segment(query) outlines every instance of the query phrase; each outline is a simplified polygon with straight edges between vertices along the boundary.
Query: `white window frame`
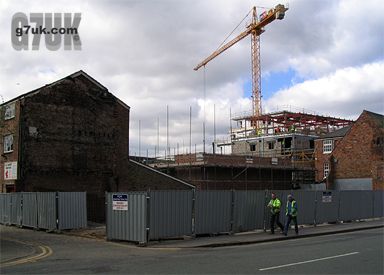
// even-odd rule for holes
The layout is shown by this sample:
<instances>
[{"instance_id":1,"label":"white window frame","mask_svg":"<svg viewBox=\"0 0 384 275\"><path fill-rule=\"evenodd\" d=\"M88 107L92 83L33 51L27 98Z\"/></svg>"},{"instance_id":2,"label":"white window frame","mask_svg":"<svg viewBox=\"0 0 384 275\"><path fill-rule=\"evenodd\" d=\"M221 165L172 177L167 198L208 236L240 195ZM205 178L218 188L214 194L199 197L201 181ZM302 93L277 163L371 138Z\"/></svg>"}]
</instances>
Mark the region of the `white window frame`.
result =
<instances>
[{"instance_id":1,"label":"white window frame","mask_svg":"<svg viewBox=\"0 0 384 275\"><path fill-rule=\"evenodd\" d=\"M323 172L324 178L327 178L329 176L330 168L329 162L324 162L323 167Z\"/></svg>"},{"instance_id":2,"label":"white window frame","mask_svg":"<svg viewBox=\"0 0 384 275\"><path fill-rule=\"evenodd\" d=\"M333 149L333 140L331 139L327 139L323 140L323 154L328 154L332 153Z\"/></svg>"},{"instance_id":3,"label":"white window frame","mask_svg":"<svg viewBox=\"0 0 384 275\"><path fill-rule=\"evenodd\" d=\"M7 135L3 137L3 145L4 145L3 147L4 153L8 153L13 152L13 135L11 134L9 135Z\"/></svg>"}]
</instances>

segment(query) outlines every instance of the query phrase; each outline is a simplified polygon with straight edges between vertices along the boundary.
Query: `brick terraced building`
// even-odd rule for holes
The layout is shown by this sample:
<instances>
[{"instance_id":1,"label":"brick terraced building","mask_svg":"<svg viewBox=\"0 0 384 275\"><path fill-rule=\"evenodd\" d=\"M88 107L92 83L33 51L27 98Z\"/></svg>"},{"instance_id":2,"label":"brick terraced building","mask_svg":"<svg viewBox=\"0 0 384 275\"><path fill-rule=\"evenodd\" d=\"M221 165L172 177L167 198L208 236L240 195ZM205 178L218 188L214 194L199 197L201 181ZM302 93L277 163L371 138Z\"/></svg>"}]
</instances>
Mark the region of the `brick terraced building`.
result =
<instances>
[{"instance_id":1,"label":"brick terraced building","mask_svg":"<svg viewBox=\"0 0 384 275\"><path fill-rule=\"evenodd\" d=\"M384 190L384 116L379 114L367 111L363 111L355 123L350 127L342 129L339 135L329 135L315 141L317 180L321 180L324 176L329 189L355 190Z\"/></svg>"}]
</instances>

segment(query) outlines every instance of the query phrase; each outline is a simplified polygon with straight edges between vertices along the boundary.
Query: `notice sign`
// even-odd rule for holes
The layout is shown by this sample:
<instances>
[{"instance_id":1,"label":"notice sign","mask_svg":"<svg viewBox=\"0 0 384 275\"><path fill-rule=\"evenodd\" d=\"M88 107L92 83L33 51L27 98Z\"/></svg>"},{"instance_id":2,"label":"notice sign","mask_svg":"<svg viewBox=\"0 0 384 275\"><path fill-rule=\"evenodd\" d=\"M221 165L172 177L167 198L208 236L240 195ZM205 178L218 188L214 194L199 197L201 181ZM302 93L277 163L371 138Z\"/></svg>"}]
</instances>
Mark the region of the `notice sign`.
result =
<instances>
[{"instance_id":1,"label":"notice sign","mask_svg":"<svg viewBox=\"0 0 384 275\"><path fill-rule=\"evenodd\" d=\"M14 162L8 162L4 163L4 180L16 180L17 178L17 163L16 161Z\"/></svg>"},{"instance_id":2,"label":"notice sign","mask_svg":"<svg viewBox=\"0 0 384 275\"><path fill-rule=\"evenodd\" d=\"M113 194L112 201L113 210L126 211L128 210L128 195L126 194Z\"/></svg>"},{"instance_id":3,"label":"notice sign","mask_svg":"<svg viewBox=\"0 0 384 275\"><path fill-rule=\"evenodd\" d=\"M323 192L322 197L322 202L324 203L328 203L332 202L332 192L328 191L329 192Z\"/></svg>"}]
</instances>

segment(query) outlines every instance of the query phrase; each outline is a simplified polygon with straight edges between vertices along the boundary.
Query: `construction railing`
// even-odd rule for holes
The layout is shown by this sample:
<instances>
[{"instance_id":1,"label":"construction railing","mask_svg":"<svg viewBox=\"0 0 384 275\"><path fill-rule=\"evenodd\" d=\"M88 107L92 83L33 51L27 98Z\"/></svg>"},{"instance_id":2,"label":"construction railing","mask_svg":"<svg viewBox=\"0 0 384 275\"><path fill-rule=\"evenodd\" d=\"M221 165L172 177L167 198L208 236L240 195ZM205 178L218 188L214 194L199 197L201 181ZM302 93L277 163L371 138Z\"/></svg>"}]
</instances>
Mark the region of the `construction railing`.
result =
<instances>
[{"instance_id":1,"label":"construction railing","mask_svg":"<svg viewBox=\"0 0 384 275\"><path fill-rule=\"evenodd\" d=\"M0 194L0 224L21 226L49 230L59 230L79 228L83 228L87 227L87 219L86 196L85 192L22 192L18 193L4 193Z\"/></svg>"},{"instance_id":2,"label":"construction railing","mask_svg":"<svg viewBox=\"0 0 384 275\"><path fill-rule=\"evenodd\" d=\"M184 191L161 191L118 193L107 193L107 240L126 240L141 243L147 243L148 241L174 237L222 233L231 233L261 229L268 230L270 213L266 206L270 198L271 191L236 191L232 190L208 191L182 190ZM383 217L383 191L320 191L276 190L275 192L282 202L281 220L284 222L286 199L288 194L292 194L297 201L298 209L298 224L315 224L357 220Z\"/></svg>"}]
</instances>

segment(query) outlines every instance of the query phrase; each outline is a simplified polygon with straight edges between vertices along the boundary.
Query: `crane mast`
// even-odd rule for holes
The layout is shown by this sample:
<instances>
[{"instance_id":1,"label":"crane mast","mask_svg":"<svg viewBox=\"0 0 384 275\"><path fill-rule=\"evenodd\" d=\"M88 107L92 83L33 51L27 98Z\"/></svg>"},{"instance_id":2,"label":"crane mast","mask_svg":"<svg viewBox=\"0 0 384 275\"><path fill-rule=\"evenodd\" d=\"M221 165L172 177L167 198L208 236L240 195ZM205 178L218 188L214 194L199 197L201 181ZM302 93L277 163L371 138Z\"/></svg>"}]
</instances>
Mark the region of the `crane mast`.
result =
<instances>
[{"instance_id":1,"label":"crane mast","mask_svg":"<svg viewBox=\"0 0 384 275\"><path fill-rule=\"evenodd\" d=\"M260 52L260 36L258 35L256 30L252 30L251 41L251 55L252 77L252 113L254 117L260 116L262 112L261 105L261 75ZM257 14L256 7L253 7L252 25L257 23ZM251 125L257 128L258 128L258 125Z\"/></svg>"},{"instance_id":2,"label":"crane mast","mask_svg":"<svg viewBox=\"0 0 384 275\"><path fill-rule=\"evenodd\" d=\"M264 12L260 16L258 21L256 7L253 7L252 20L250 24L246 28L246 30L242 32L236 37L222 46L197 65L193 70L197 70L207 64L213 59L238 42L244 38L251 34L251 43L252 89L252 113L255 118L262 114L261 103L261 77L260 54L260 36L264 31L264 27L276 19L282 20L283 19L288 8L281 4L279 4L274 8ZM257 129L259 125L251 125Z\"/></svg>"}]
</instances>

